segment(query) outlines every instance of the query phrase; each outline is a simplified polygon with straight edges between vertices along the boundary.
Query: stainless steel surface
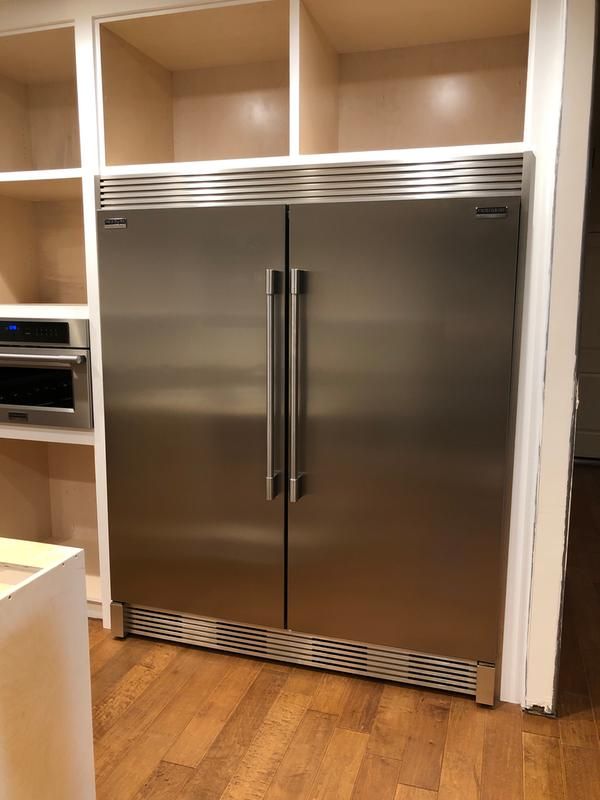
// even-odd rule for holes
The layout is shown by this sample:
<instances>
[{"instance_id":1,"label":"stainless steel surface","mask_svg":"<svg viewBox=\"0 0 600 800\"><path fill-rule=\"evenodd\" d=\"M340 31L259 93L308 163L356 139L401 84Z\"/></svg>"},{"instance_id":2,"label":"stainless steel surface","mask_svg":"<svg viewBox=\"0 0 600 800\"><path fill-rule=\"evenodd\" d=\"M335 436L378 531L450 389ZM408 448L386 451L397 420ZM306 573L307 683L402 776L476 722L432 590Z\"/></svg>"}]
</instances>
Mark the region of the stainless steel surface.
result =
<instances>
[{"instance_id":1,"label":"stainless steel surface","mask_svg":"<svg viewBox=\"0 0 600 800\"><path fill-rule=\"evenodd\" d=\"M100 178L98 184L103 334L104 338L113 595L126 603L126 628L148 635L385 677L389 672L418 683L431 672L454 673L434 652L466 672L469 691L486 701L498 651L504 572L502 536L510 504L510 396L522 154L448 162L274 167L244 171ZM284 203L290 204L290 254L289 295L276 291L274 266L286 264ZM121 209L128 228L104 229L103 220ZM287 533L287 619L284 615L284 566ZM285 529L285 477L290 501ZM380 664L392 653L393 667Z\"/></svg>"},{"instance_id":2,"label":"stainless steel surface","mask_svg":"<svg viewBox=\"0 0 600 800\"><path fill-rule=\"evenodd\" d=\"M68 320L53 320L54 322L59 321L68 323L69 329L69 347L78 348L89 349L90 345L89 324L88 320L80 319L70 319ZM46 346L53 346L51 345L43 345Z\"/></svg>"},{"instance_id":3,"label":"stainless steel surface","mask_svg":"<svg viewBox=\"0 0 600 800\"><path fill-rule=\"evenodd\" d=\"M50 370L68 370L73 392L73 408L52 407L45 405L24 405L17 402L6 403L0 402L0 423L28 424L55 427L88 429L92 427L92 389L89 350L51 346L35 347L12 345L2 345L0 349L0 397L2 393L2 366L7 367L12 371L21 367L30 372L38 367L45 375Z\"/></svg>"},{"instance_id":4,"label":"stainless steel surface","mask_svg":"<svg viewBox=\"0 0 600 800\"><path fill-rule=\"evenodd\" d=\"M267 385L266 390L266 429L267 433L266 458L266 501L271 501L278 495L278 473L276 469L276 453L275 438L277 395L279 388L276 383L275 376L276 354L276 338L275 321L276 317L275 296L279 292L280 278L280 273L272 269L267 269L265 278L266 304L266 335L267 339L266 358Z\"/></svg>"},{"instance_id":5,"label":"stainless steel surface","mask_svg":"<svg viewBox=\"0 0 600 800\"><path fill-rule=\"evenodd\" d=\"M124 604L119 602L112 602L110 608L111 630L112 636L115 638L125 638L126 634L125 625Z\"/></svg>"},{"instance_id":6,"label":"stainless steel surface","mask_svg":"<svg viewBox=\"0 0 600 800\"><path fill-rule=\"evenodd\" d=\"M293 267L290 271L290 363L289 367L290 383L290 417L289 421L290 439L290 464L289 499L291 503L296 503L301 497L301 475L298 468L298 438L299 390L299 299L302 289L302 270Z\"/></svg>"},{"instance_id":7,"label":"stainless steel surface","mask_svg":"<svg viewBox=\"0 0 600 800\"><path fill-rule=\"evenodd\" d=\"M477 675L476 702L482 705L493 706L495 702L496 669L494 664L479 662L477 666Z\"/></svg>"},{"instance_id":8,"label":"stainless steel surface","mask_svg":"<svg viewBox=\"0 0 600 800\"><path fill-rule=\"evenodd\" d=\"M86 355L77 355L67 354L63 355L49 354L34 355L22 353L4 353L0 351L0 363L5 362L13 363L18 362L29 364L34 363L45 365L49 362L56 364L83 364L86 360Z\"/></svg>"},{"instance_id":9,"label":"stainless steel surface","mask_svg":"<svg viewBox=\"0 0 600 800\"><path fill-rule=\"evenodd\" d=\"M265 268L285 265L285 208L271 206L256 208L129 212L127 229L104 229L101 212L98 226L106 423L112 597L118 600L277 627L284 625L284 493L268 503L265 496L266 385ZM284 297L275 294L276 385L283 385ZM277 401L274 436L277 463L283 464L283 403Z\"/></svg>"},{"instance_id":10,"label":"stainless steel surface","mask_svg":"<svg viewBox=\"0 0 600 800\"><path fill-rule=\"evenodd\" d=\"M288 516L288 628L320 635L490 662L496 661L501 592L503 503L507 482L507 442L520 199L494 195L485 204L508 206L507 218L478 219L475 210L484 203L467 199L292 206L290 213L290 262L305 269L299 317L299 429L297 456L303 475L303 501L290 505Z\"/></svg>"},{"instance_id":11,"label":"stainless steel surface","mask_svg":"<svg viewBox=\"0 0 600 800\"><path fill-rule=\"evenodd\" d=\"M469 159L423 163L382 162L355 164L333 164L314 166L287 166L238 170L225 170L195 174L176 173L167 175L100 177L97 184L97 209L174 208L223 205L301 203L444 197L514 196L520 194L522 186L523 153L476 157Z\"/></svg>"},{"instance_id":12,"label":"stainless steel surface","mask_svg":"<svg viewBox=\"0 0 600 800\"><path fill-rule=\"evenodd\" d=\"M477 663L470 660L456 659L351 641L337 640L284 630L244 625L229 621L125 604L125 632L150 637L250 656L293 663L340 672L423 686L432 689L443 689L474 696L479 689Z\"/></svg>"}]
</instances>

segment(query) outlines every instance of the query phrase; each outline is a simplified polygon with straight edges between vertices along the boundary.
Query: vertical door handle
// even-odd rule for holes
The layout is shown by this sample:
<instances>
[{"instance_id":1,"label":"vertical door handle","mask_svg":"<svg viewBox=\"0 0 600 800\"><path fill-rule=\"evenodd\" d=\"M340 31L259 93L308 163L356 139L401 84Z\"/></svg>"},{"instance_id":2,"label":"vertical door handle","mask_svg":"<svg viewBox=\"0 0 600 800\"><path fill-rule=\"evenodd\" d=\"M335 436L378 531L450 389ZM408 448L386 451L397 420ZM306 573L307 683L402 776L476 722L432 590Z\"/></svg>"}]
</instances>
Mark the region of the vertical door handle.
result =
<instances>
[{"instance_id":1,"label":"vertical door handle","mask_svg":"<svg viewBox=\"0 0 600 800\"><path fill-rule=\"evenodd\" d=\"M290 407L290 463L289 498L291 503L296 503L301 497L301 475L299 471L298 444L299 405L299 299L302 289L302 270L296 269L291 269L290 276Z\"/></svg>"},{"instance_id":2,"label":"vertical door handle","mask_svg":"<svg viewBox=\"0 0 600 800\"><path fill-rule=\"evenodd\" d=\"M271 501L278 495L278 475L275 469L275 424L276 402L275 367L276 353L275 330L275 297L279 289L279 273L272 269L266 269L266 334L267 342L266 367L266 500Z\"/></svg>"}]
</instances>

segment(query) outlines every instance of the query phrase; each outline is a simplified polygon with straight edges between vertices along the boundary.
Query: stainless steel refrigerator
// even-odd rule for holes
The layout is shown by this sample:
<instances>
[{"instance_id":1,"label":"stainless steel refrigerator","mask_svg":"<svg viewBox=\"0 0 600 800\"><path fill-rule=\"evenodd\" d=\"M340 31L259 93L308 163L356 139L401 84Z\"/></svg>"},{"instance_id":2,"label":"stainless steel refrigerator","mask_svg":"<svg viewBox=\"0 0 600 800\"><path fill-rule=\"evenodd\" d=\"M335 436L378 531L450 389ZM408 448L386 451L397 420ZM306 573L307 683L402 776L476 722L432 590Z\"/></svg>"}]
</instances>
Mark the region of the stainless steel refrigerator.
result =
<instances>
[{"instance_id":1,"label":"stainless steel refrigerator","mask_svg":"<svg viewBox=\"0 0 600 800\"><path fill-rule=\"evenodd\" d=\"M492 703L502 614L510 484L512 383L523 159L520 155L423 165L394 163L104 179L98 181L98 218L108 477L111 580L116 634L134 633L476 694L478 701Z\"/></svg>"}]
</instances>

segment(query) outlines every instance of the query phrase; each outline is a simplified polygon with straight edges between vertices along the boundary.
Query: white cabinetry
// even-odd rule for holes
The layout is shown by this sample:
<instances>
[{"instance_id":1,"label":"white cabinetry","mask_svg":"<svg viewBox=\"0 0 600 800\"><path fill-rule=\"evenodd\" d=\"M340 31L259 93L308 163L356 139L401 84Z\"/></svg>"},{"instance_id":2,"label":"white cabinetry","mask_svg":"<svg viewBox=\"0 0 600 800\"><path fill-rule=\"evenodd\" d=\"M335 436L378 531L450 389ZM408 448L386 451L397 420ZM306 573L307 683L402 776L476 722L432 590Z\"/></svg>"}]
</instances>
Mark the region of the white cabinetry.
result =
<instances>
[{"instance_id":1,"label":"white cabinetry","mask_svg":"<svg viewBox=\"0 0 600 800\"><path fill-rule=\"evenodd\" d=\"M23 315L69 314L74 304L90 321L96 431L92 434L0 427L0 439L39 438L37 490L47 498L55 470L51 447L56 443L85 450L94 463L98 536L95 541L88 515L93 513L86 488L85 547L97 560L98 581L88 580L88 588L101 586L105 623L109 618L110 593L94 179L96 175L178 171L392 158L424 162L478 154L535 149L538 184L545 199L554 196L556 149L553 132L561 107L546 102L561 92L563 55L557 43L565 2L534 0L529 41L529 0L513 0L493 8L467 0L369 0L235 0L184 2L173 0L8 0L0 5L0 208L6 211L1 237L9 255L0 265L0 304ZM508 620L506 637L526 638L527 589L511 584L509 574L508 599L521 609ZM532 259L544 260L536 275L550 268L538 238L552 223L552 201L538 205ZM74 507L66 536L46 512L44 530L77 540L79 508ZM524 340L545 340L542 316L533 313ZM22 485L6 476L6 504L18 504ZM522 551L515 561L530 559L529 534L516 530ZM88 488L94 484L89 466L81 470ZM520 671L521 665L506 658L506 670ZM534 121L545 118L544 130L536 133Z\"/></svg>"},{"instance_id":2,"label":"white cabinetry","mask_svg":"<svg viewBox=\"0 0 600 800\"><path fill-rule=\"evenodd\" d=\"M95 791L88 636L85 609L83 554L80 550L0 537L0 796L12 800L94 800ZM24 520L25 527L32 521Z\"/></svg>"}]
</instances>

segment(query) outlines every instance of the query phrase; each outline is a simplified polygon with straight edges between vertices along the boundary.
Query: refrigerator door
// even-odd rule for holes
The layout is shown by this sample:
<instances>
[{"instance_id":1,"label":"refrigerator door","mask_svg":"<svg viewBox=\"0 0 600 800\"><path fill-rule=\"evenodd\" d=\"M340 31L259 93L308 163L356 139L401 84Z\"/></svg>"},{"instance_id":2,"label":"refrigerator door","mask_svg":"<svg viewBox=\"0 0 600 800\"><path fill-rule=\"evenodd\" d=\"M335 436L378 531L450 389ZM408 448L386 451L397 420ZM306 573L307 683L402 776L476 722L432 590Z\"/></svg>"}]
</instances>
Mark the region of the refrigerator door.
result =
<instances>
[{"instance_id":1,"label":"refrigerator door","mask_svg":"<svg viewBox=\"0 0 600 800\"><path fill-rule=\"evenodd\" d=\"M293 206L290 215L291 247L292 289L297 282L298 295L292 295L290 407L294 416L297 385L297 425L291 420L290 464L291 480L289 514L288 625L298 631L467 659L496 660L501 597L503 506L508 482L507 443L520 202L517 198L448 199Z\"/></svg>"},{"instance_id":2,"label":"refrigerator door","mask_svg":"<svg viewBox=\"0 0 600 800\"><path fill-rule=\"evenodd\" d=\"M103 212L98 216L106 425L112 597L118 601L281 628L284 621L284 485L278 474L273 500L267 500L267 450L272 454L274 472L283 471L284 300L283 287L286 252L286 212L284 206L128 211L125 223ZM275 407L267 403L267 363L272 362ZM272 431L274 448L268 448L267 436ZM266 357L269 342L273 343L272 359ZM266 270L273 269L268 291Z\"/></svg>"}]
</instances>

